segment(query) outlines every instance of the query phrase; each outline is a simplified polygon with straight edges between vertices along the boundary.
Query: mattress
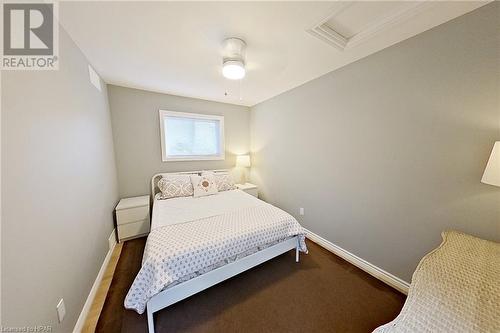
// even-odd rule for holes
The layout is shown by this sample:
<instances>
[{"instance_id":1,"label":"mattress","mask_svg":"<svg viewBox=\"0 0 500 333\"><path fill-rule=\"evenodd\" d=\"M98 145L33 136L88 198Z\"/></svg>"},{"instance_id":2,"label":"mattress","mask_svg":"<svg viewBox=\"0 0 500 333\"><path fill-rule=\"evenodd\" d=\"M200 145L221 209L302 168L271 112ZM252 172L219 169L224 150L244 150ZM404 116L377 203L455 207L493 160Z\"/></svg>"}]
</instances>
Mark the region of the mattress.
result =
<instances>
[{"instance_id":1,"label":"mattress","mask_svg":"<svg viewBox=\"0 0 500 333\"><path fill-rule=\"evenodd\" d=\"M297 235L299 250L306 253L305 231L291 215L240 190L221 192L215 195L197 198L191 197L162 200L155 199L153 206L153 214L152 229L147 239L141 268L125 298L124 305L127 309L133 309L142 315L150 298L166 289L222 266Z\"/></svg>"}]
</instances>

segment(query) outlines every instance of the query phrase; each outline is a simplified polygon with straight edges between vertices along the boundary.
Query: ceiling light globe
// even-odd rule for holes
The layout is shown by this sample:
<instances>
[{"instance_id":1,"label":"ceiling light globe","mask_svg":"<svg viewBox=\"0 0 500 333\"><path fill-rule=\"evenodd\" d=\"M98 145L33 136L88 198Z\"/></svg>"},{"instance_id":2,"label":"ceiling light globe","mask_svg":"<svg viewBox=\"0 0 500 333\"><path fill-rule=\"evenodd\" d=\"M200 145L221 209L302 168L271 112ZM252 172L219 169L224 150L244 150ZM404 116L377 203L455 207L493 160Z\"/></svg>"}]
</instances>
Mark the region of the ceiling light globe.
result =
<instances>
[{"instance_id":1,"label":"ceiling light globe","mask_svg":"<svg viewBox=\"0 0 500 333\"><path fill-rule=\"evenodd\" d=\"M240 61L229 60L229 61L224 62L222 72L223 76L228 79L233 80L238 80L244 78L246 73L244 64Z\"/></svg>"}]
</instances>

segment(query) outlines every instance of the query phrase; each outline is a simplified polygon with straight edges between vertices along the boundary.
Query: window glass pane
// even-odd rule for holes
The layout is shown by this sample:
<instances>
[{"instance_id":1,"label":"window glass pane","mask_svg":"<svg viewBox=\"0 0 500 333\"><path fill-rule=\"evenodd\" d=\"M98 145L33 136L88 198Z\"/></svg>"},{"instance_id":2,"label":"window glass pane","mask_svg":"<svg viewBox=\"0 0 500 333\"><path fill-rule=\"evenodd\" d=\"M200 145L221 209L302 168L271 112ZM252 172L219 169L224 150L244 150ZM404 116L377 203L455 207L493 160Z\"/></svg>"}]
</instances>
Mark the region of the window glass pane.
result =
<instances>
[{"instance_id":1,"label":"window glass pane","mask_svg":"<svg viewBox=\"0 0 500 333\"><path fill-rule=\"evenodd\" d=\"M164 118L165 138L167 156L175 157L184 156L212 156L220 154L220 142L219 133L220 123L218 120L189 118L181 117L168 116Z\"/></svg>"}]
</instances>

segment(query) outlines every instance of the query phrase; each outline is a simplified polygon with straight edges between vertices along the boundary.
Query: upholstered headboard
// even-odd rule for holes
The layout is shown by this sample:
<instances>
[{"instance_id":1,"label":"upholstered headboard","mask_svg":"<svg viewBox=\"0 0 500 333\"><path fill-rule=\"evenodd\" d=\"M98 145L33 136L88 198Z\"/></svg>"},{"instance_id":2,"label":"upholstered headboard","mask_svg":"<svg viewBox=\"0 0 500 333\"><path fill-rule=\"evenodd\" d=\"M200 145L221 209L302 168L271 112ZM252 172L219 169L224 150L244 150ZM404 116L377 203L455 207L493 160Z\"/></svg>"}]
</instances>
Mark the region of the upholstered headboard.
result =
<instances>
[{"instance_id":1,"label":"upholstered headboard","mask_svg":"<svg viewBox=\"0 0 500 333\"><path fill-rule=\"evenodd\" d=\"M210 171L216 173L223 173L232 172L228 169L220 169L218 170L214 170L192 171L178 172L164 173L160 173L156 174L152 177L151 184L151 190L152 198L153 200L156 194L156 193L160 192L157 186L158 181L163 177L169 175L199 175L204 171Z\"/></svg>"}]
</instances>

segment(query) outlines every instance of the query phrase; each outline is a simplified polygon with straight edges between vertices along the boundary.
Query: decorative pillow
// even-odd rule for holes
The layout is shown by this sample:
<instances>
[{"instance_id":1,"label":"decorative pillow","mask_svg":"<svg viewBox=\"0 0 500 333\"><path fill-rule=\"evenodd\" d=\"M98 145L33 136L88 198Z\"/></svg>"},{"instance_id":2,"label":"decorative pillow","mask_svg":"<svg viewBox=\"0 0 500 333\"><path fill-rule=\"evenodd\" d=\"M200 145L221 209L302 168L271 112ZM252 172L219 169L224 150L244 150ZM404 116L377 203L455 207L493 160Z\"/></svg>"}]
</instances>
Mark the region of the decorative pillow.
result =
<instances>
[{"instance_id":1,"label":"decorative pillow","mask_svg":"<svg viewBox=\"0 0 500 333\"><path fill-rule=\"evenodd\" d=\"M191 179L192 185L194 189L194 197L198 197L210 195L215 194L218 192L217 188L213 174L205 174L201 176L194 175L190 175Z\"/></svg>"},{"instance_id":2,"label":"decorative pillow","mask_svg":"<svg viewBox=\"0 0 500 333\"><path fill-rule=\"evenodd\" d=\"M193 186L189 175L168 175L170 176L163 177L159 180L157 185L161 192L160 199L167 199L171 198L180 197L192 196L194 192Z\"/></svg>"},{"instance_id":3,"label":"decorative pillow","mask_svg":"<svg viewBox=\"0 0 500 333\"><path fill-rule=\"evenodd\" d=\"M233 178L229 172L216 173L209 171L205 171L201 174L203 175L213 175L217 188L219 192L231 190L237 189L236 188Z\"/></svg>"}]
</instances>

